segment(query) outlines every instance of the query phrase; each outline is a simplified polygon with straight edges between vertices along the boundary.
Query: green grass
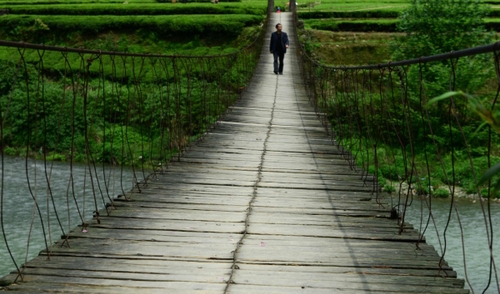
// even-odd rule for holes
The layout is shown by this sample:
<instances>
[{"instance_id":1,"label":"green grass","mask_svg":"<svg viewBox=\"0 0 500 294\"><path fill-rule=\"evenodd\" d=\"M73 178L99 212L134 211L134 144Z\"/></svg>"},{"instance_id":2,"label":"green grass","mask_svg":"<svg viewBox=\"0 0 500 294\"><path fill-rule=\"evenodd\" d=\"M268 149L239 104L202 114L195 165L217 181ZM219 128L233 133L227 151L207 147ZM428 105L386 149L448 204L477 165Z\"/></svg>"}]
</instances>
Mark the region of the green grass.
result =
<instances>
[{"instance_id":1,"label":"green grass","mask_svg":"<svg viewBox=\"0 0 500 294\"><path fill-rule=\"evenodd\" d=\"M331 4L323 4L319 5L309 8L310 7L299 8L299 13L303 12L314 11L346 11L351 12L358 11L381 10L397 11L401 11L409 5L405 3L388 3L384 4L380 3L333 3Z\"/></svg>"},{"instance_id":2,"label":"green grass","mask_svg":"<svg viewBox=\"0 0 500 294\"><path fill-rule=\"evenodd\" d=\"M79 4L31 5L21 5L13 6L0 4L0 9L8 9L10 15L14 14L33 15L128 15L154 15L177 14L243 14L262 15L266 13L267 4L260 2L255 2L242 5L239 3L221 3L217 6L210 3L189 3L180 5L164 4L154 2L147 5L143 3L132 3L127 5L119 4L108 4L104 5L86 4Z\"/></svg>"},{"instance_id":3,"label":"green grass","mask_svg":"<svg viewBox=\"0 0 500 294\"><path fill-rule=\"evenodd\" d=\"M310 29L332 31L344 31L367 32L373 31L376 32L395 32L397 20L395 19L359 19L355 20L337 19L311 19L306 22L306 28Z\"/></svg>"},{"instance_id":4,"label":"green grass","mask_svg":"<svg viewBox=\"0 0 500 294\"><path fill-rule=\"evenodd\" d=\"M0 1L0 4L5 5L44 5L51 4L49 5L58 4L77 4L86 3L101 4L118 3L122 4L126 1L129 3L144 3L142 4L151 3L159 3L155 0L72 0L68 1L60 0L59 1L55 0L35 0L31 1L25 0L9 0L5 1Z\"/></svg>"},{"instance_id":5,"label":"green grass","mask_svg":"<svg viewBox=\"0 0 500 294\"><path fill-rule=\"evenodd\" d=\"M234 40L242 33L245 27L258 26L263 20L263 16L259 15L237 14L229 15L199 15L195 17L179 15L143 16L55 16L31 15L27 16L11 15L0 17L0 38L19 41L71 46L76 42L72 41L81 38L91 39L102 38L101 34L112 32L126 32L142 37L138 40L151 41L167 40L171 38L179 39L178 36L188 36L180 39L186 42L203 38L218 38L223 35L226 40Z\"/></svg>"},{"instance_id":6,"label":"green grass","mask_svg":"<svg viewBox=\"0 0 500 294\"><path fill-rule=\"evenodd\" d=\"M410 5L410 1L392 0L379 1L375 0L369 0L349 1L340 3L332 0L314 2L312 1L299 3L299 19L304 20L306 28L319 30L336 31L369 32L395 32L399 14ZM500 32L500 5L492 5L489 17L485 18L485 27L490 30ZM500 4L500 0L496 1L488 1L485 5L496 4Z\"/></svg>"},{"instance_id":7,"label":"green grass","mask_svg":"<svg viewBox=\"0 0 500 294\"><path fill-rule=\"evenodd\" d=\"M105 54L98 56L33 50L19 51L13 48L0 47L0 62L6 61L14 67L26 61L28 68L37 68L44 76L44 87L52 90L47 92L44 99L54 98L57 102L63 95L59 93L63 88L69 98L74 93L80 94L79 87L63 87L57 83L69 85L81 83L81 73L86 72L87 61L97 57L89 66L90 88L89 97L103 93L106 84L106 98L117 99L123 104L112 109L120 115L128 107L126 103L144 103L153 118L161 116L151 114L162 109L170 117L174 106L180 108L179 117L172 117L171 125L178 124L180 128L189 125L186 129L179 129L175 138L165 138L170 148L176 149L217 119L225 103L236 98L250 76L260 49L234 55L209 58L203 56L234 53L253 42L262 30L262 24L265 18L267 1L257 0L230 3L222 0L216 5L206 0L202 3L190 3L186 4L154 1L130 0L124 5L125 0L115 1L111 0L49 1L0 1L0 9L10 9L9 13L0 17L0 39L98 50L137 53L153 53L174 56L157 58L143 57L111 57ZM143 130L142 121L137 121L127 141L137 132L136 145L140 145L142 133L157 132L158 128L154 127ZM136 88L128 85L141 81L140 96ZM94 132L96 138L103 138L98 125ZM118 128L120 121L110 122L107 127ZM64 155L68 148L62 148L63 144L58 148L52 146ZM49 137L50 144L57 144L55 137ZM186 58L181 55L198 55L198 58ZM18 146L13 138L7 145ZM81 147L83 140L79 135L77 145ZM97 160L107 162L112 159L103 157ZM102 107L97 104L104 96L96 99L96 107ZM72 75L76 82L65 78ZM5 73L6 78L12 79L11 74ZM160 96L169 101L158 101ZM106 147L109 154L116 152ZM19 107L24 107L24 101L20 101ZM103 150L98 143L95 148ZM42 54L44 63L39 62ZM22 85L15 89L21 91ZM132 109L140 112L142 108ZM12 134L17 131L11 128ZM134 96L131 100L129 94Z\"/></svg>"},{"instance_id":8,"label":"green grass","mask_svg":"<svg viewBox=\"0 0 500 294\"><path fill-rule=\"evenodd\" d=\"M124 16L106 15L90 16L86 15L66 16L56 15L52 16L40 15L27 15L29 16L9 15L0 18L0 26L27 25L33 25L35 19L40 19L48 26L50 30L54 29L64 33L70 33L75 31L86 32L92 31L97 32L112 29L126 29L142 28L157 29L156 33L165 33L170 34L191 32L191 34L195 34L214 31L215 32L240 32L242 27L255 24L262 21L264 17L245 14L233 14L229 15L198 15L195 17L187 17L183 15L158 15ZM231 28L228 26L236 26L236 28Z\"/></svg>"},{"instance_id":9,"label":"green grass","mask_svg":"<svg viewBox=\"0 0 500 294\"><path fill-rule=\"evenodd\" d=\"M11 13L0 17L0 39L33 43L42 43L47 45L72 47L96 50L136 53L147 53L169 55L215 55L232 53L246 46L255 39L259 32L266 13L267 1L261 0L252 0L231 3L223 1L216 5L207 1L203 3L159 3L155 1L130 0L127 5L122 1L107 0L55 1L28 1L0 1L0 9L8 7ZM55 74L69 64L74 70L79 68L78 60L69 60L68 64L60 53L46 52L44 57L46 70ZM0 48L0 60L11 60L18 57L17 51L9 48ZM24 55L28 62L36 62L39 58L34 50ZM98 71L93 64L90 71ZM112 69L104 68L105 73L109 73Z\"/></svg>"},{"instance_id":10,"label":"green grass","mask_svg":"<svg viewBox=\"0 0 500 294\"><path fill-rule=\"evenodd\" d=\"M397 28L396 26L398 21L396 18L390 19L374 18L356 19L331 18L327 19L308 19L304 22L307 29L322 30L336 32L344 31L357 32L397 32ZM487 18L485 21L485 27L496 32L500 32L500 18Z\"/></svg>"},{"instance_id":11,"label":"green grass","mask_svg":"<svg viewBox=\"0 0 500 294\"><path fill-rule=\"evenodd\" d=\"M228 2L242 0L222 0L216 5L207 0L203 0L204 3L190 3L184 4L161 0L132 0L128 1L102 0L56 1L51 0L13 1L0 1L0 10L8 10L7 14L0 16L0 39L38 43L58 46L79 47L103 50L117 50L138 53L162 53L166 50L171 53L188 50L190 55L193 51L203 52L212 51L208 47L215 47L218 52L229 46L235 48L242 47L234 41L242 41L243 45L248 43L250 39L240 38L250 36L260 26L266 14L267 0L249 0L242 2ZM204 47L196 51L193 47Z\"/></svg>"}]
</instances>

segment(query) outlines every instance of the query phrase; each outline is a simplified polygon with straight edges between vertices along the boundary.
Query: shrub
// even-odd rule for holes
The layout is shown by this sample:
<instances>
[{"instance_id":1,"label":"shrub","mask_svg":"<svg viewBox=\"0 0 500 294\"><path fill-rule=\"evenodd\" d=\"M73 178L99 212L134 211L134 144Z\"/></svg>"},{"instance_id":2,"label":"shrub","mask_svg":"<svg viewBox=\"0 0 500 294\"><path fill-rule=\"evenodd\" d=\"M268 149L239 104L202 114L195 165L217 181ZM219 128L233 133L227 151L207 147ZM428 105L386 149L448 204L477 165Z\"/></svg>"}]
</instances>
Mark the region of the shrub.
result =
<instances>
[{"instance_id":1,"label":"shrub","mask_svg":"<svg viewBox=\"0 0 500 294\"><path fill-rule=\"evenodd\" d=\"M395 186L393 186L390 184L386 184L383 186L383 190L388 193L392 193L396 191L394 187Z\"/></svg>"},{"instance_id":2,"label":"shrub","mask_svg":"<svg viewBox=\"0 0 500 294\"><path fill-rule=\"evenodd\" d=\"M0 36L5 36L17 40L22 37L25 42L27 37L23 34L24 30L33 26L35 19L41 19L51 30L44 33L48 36L51 32L52 36L57 35L59 39L62 36L69 36L76 32L85 35L95 35L111 31L132 31L143 30L152 31L159 35L163 38L175 36L191 36L202 35L207 37L224 35L228 38L235 38L240 34L244 27L260 24L263 19L262 15L241 15L234 14L230 15L199 15L195 17L188 17L181 15L151 16L147 17L139 16L54 16L42 18L41 16L23 16L11 15L0 18Z\"/></svg>"},{"instance_id":3,"label":"shrub","mask_svg":"<svg viewBox=\"0 0 500 294\"><path fill-rule=\"evenodd\" d=\"M445 198L449 197L450 193L447 189L443 188L439 188L435 190L432 195L437 198Z\"/></svg>"},{"instance_id":4,"label":"shrub","mask_svg":"<svg viewBox=\"0 0 500 294\"><path fill-rule=\"evenodd\" d=\"M336 31L352 31L367 32L371 31L386 32L391 32L396 31L396 21L394 20L383 19L379 20L358 20L354 21L348 20L340 20L326 19L324 20L312 19L305 22L307 26L313 29L321 30Z\"/></svg>"},{"instance_id":5,"label":"shrub","mask_svg":"<svg viewBox=\"0 0 500 294\"><path fill-rule=\"evenodd\" d=\"M323 11L299 12L299 18L304 19L317 19L338 18L397 18L399 15L399 11L395 11L379 10L381 11L373 10L368 10L366 11Z\"/></svg>"},{"instance_id":6,"label":"shrub","mask_svg":"<svg viewBox=\"0 0 500 294\"><path fill-rule=\"evenodd\" d=\"M472 47L490 42L491 36L487 35L484 27L484 23L483 19L488 15L489 8L478 1L458 0L413 0L409 8L402 13L399 19L398 26L398 30L407 34L398 42L395 60L411 58L415 58L443 53Z\"/></svg>"},{"instance_id":7,"label":"shrub","mask_svg":"<svg viewBox=\"0 0 500 294\"><path fill-rule=\"evenodd\" d=\"M236 4L207 5L208 0L204 0L204 3L185 5L173 5L151 4L146 5L140 4L131 4L127 5L119 4L97 5L90 4L70 5L25 5L9 6L9 15L76 15L80 16L87 15L111 15L115 16L128 15L138 15L142 16L157 15L176 15L180 14L184 15L217 14L245 14L264 15L266 12L266 7L264 3L251 3L245 6Z\"/></svg>"}]
</instances>

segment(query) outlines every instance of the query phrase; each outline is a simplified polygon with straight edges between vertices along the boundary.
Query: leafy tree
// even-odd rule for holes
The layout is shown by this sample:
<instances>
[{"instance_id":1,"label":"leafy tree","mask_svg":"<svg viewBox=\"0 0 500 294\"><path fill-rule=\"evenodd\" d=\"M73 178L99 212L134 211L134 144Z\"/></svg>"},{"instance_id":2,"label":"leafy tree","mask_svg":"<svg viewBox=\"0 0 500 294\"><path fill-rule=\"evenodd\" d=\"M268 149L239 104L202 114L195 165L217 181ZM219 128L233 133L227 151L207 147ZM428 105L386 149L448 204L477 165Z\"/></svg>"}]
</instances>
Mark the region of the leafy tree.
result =
<instances>
[{"instance_id":1,"label":"leafy tree","mask_svg":"<svg viewBox=\"0 0 500 294\"><path fill-rule=\"evenodd\" d=\"M412 0L411 4L399 17L398 29L405 33L393 46L393 60L402 60L435 55L464 49L486 44L492 42L494 35L486 31L483 19L489 12L490 7L478 1L464 0ZM484 55L471 56L453 60L428 63L424 65L410 67L407 72L409 97L416 104L410 107L418 112L420 90L423 85L426 97L435 97L451 90L460 90L467 93L475 93L485 88L488 80L494 77L490 56ZM447 121L447 103L439 102L437 108L431 109L432 127L437 137L448 137L447 130L441 126ZM461 118L461 124L465 125L473 121L467 116ZM455 105L459 109L465 108L467 104ZM462 148L465 146L452 146L456 148Z\"/></svg>"},{"instance_id":2,"label":"leafy tree","mask_svg":"<svg viewBox=\"0 0 500 294\"><path fill-rule=\"evenodd\" d=\"M463 0L412 0L412 4L399 16L398 30L406 33L399 41L395 51L396 60L402 59L415 58L449 52L472 47L488 43L492 41L492 35L487 33L484 27L484 23L483 19L488 15L490 8L479 1Z\"/></svg>"}]
</instances>

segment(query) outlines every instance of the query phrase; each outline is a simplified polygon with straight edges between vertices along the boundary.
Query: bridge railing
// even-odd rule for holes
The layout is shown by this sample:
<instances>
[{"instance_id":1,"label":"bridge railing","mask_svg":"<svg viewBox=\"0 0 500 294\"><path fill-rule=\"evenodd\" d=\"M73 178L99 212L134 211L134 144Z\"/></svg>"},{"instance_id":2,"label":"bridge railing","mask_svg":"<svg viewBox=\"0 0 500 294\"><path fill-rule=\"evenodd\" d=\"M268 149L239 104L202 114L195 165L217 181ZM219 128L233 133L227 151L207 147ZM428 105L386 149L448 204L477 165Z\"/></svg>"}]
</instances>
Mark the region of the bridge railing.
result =
<instances>
[{"instance_id":1,"label":"bridge railing","mask_svg":"<svg viewBox=\"0 0 500 294\"><path fill-rule=\"evenodd\" d=\"M0 41L0 50L9 54L10 61L0 60L0 127L1 147L0 228L2 235L0 254L3 266L14 268L21 274L20 260L30 258L44 248L48 249L54 238L62 235L67 241L74 226L79 225L82 231L88 230L86 221L91 217L100 222L99 213L102 208L113 209L114 197L125 194L132 188L140 190L156 173L160 173L195 140L202 139L203 133L216 126L216 122L240 96L251 76L260 55L266 24L250 45L233 53L207 56L136 54L69 48L5 41ZM21 185L9 180L16 177L23 178ZM68 162L60 167L57 161Z\"/></svg>"},{"instance_id":2,"label":"bridge railing","mask_svg":"<svg viewBox=\"0 0 500 294\"><path fill-rule=\"evenodd\" d=\"M461 259L457 258L462 264L469 287L473 289L474 281L470 281L467 274L466 256L475 251L485 251L482 262L487 268L480 274L485 276L484 290L500 291L494 255L494 239L498 224L494 221L498 211L499 194L493 193L492 187L498 183L498 176L480 185L479 180L486 171L500 161L498 128L499 120L495 114L500 87L499 60L500 42L489 45L433 56L382 64L362 66L326 66L312 59L302 43L299 55L303 76L310 98L319 116L331 134L334 143L364 180L373 188L373 200L392 210L392 217L398 220L401 234L405 234L406 220L411 210L417 210L417 217L411 221L417 222L419 230L427 236L435 232L443 259L450 241L449 228L452 224L457 226ZM463 205L464 201L471 203L479 202L474 206L476 227L471 230L482 231L481 241L465 246L468 233L463 230L472 219L460 219L461 214L468 205ZM443 99L432 99L445 93L451 94ZM436 212L436 205L445 206L444 211ZM462 91L466 94L451 95L453 91ZM436 220L444 214L444 221Z\"/></svg>"}]
</instances>

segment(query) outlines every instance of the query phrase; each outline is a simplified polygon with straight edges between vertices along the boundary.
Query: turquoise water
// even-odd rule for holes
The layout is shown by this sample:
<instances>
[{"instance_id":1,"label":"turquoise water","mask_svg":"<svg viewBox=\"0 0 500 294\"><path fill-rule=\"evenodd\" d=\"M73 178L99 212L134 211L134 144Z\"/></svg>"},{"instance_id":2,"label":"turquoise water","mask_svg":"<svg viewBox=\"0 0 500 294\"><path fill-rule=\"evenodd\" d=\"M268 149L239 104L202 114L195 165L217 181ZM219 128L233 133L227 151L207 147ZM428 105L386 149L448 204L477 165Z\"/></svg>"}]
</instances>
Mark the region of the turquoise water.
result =
<instances>
[{"instance_id":1,"label":"turquoise water","mask_svg":"<svg viewBox=\"0 0 500 294\"><path fill-rule=\"evenodd\" d=\"M131 170L120 171L120 168L108 166L103 170L103 166L90 167L80 164L75 164L71 170L69 163L54 162L44 165L43 161L30 160L27 164L23 158L5 157L3 167L3 199L2 203L3 217L3 232L0 227L0 233L4 232L10 249L18 266L37 255L41 250L45 249L45 239L49 245L60 239L61 235L81 224L83 220L91 219L97 203L97 209L103 208L105 204L110 202L108 196L113 198L124 191L129 191L132 187L133 179ZM8 251L2 234L0 238L0 278L16 268ZM57 216L51 200L52 196L56 204ZM91 176L91 174L96 192L93 194ZM80 214L76 212L76 202L80 208ZM50 178L50 191L48 187L46 178ZM44 226L41 225L40 215L42 215ZM123 178L123 185L120 184L120 178ZM38 207L34 204L38 202ZM26 174L26 165L28 170Z\"/></svg>"},{"instance_id":2,"label":"turquoise water","mask_svg":"<svg viewBox=\"0 0 500 294\"><path fill-rule=\"evenodd\" d=\"M480 201L467 199L460 199L456 201L458 216L454 208L452 210L450 224L445 234L444 233L450 210L450 200L432 199L432 209L436 227L431 222L425 233L427 243L433 245L440 254L445 248L445 237L446 235L446 248L445 261L457 271L459 278L465 279L467 270L467 277L470 285L466 282L466 287L477 293L498 293L497 282L493 271L491 278L491 285L487 288L490 272L490 254L487 237L485 220ZM491 202L491 220L493 224L493 248L495 260L500 267L499 253L500 249L500 203ZM420 219L423 211L425 221L429 211L421 201L415 200L408 214L406 221L413 224L415 228L422 232L426 222L421 225ZM464 236L463 246L458 219L459 215ZM483 201L484 209L487 210L487 203ZM464 261L466 265L466 272L465 270ZM465 250L465 260L463 252Z\"/></svg>"}]
</instances>

